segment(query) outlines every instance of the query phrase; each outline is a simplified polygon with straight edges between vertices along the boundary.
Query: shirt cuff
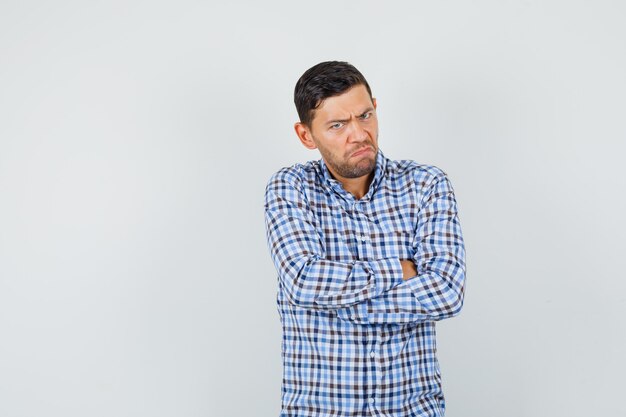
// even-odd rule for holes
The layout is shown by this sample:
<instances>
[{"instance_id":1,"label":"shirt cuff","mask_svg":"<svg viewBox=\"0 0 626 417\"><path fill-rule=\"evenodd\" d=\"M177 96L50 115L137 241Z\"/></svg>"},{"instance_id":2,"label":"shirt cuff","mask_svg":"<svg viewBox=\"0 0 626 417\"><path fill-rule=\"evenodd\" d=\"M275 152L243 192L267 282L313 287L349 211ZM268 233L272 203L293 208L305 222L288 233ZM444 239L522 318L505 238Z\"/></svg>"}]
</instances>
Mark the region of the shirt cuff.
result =
<instances>
[{"instance_id":1,"label":"shirt cuff","mask_svg":"<svg viewBox=\"0 0 626 417\"><path fill-rule=\"evenodd\" d=\"M376 295L378 296L403 282L403 272L401 263L399 258L387 258L369 262L370 266L376 286Z\"/></svg>"},{"instance_id":2,"label":"shirt cuff","mask_svg":"<svg viewBox=\"0 0 626 417\"><path fill-rule=\"evenodd\" d=\"M403 282L403 273L400 259L396 258L386 258L380 260L365 262L359 261L367 272L371 274L370 282L375 282L374 297L380 296ZM370 297L354 305L336 310L338 318L360 324L368 324L368 306Z\"/></svg>"}]
</instances>

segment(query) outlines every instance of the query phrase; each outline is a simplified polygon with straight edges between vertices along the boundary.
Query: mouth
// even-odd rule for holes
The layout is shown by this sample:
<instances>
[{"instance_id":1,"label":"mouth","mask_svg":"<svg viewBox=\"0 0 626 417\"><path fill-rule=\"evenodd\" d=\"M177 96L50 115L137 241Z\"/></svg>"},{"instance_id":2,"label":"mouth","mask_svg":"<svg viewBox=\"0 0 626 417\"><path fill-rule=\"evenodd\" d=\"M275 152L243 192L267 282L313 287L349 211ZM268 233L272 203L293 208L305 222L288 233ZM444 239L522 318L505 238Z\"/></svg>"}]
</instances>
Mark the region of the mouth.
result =
<instances>
[{"instance_id":1,"label":"mouth","mask_svg":"<svg viewBox=\"0 0 626 417\"><path fill-rule=\"evenodd\" d=\"M372 147L371 146L367 146L358 150L351 155L351 157L356 157L365 155L367 153L374 153L374 151Z\"/></svg>"}]
</instances>

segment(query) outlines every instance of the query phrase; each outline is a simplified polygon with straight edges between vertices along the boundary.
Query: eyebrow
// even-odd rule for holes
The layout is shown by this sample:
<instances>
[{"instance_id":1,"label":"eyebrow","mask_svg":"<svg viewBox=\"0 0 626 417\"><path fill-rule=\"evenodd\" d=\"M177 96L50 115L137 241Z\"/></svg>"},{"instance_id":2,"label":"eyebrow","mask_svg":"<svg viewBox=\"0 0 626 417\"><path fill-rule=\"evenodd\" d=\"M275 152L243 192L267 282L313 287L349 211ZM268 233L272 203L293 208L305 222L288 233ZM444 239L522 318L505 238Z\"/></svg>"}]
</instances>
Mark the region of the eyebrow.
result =
<instances>
[{"instance_id":1,"label":"eyebrow","mask_svg":"<svg viewBox=\"0 0 626 417\"><path fill-rule=\"evenodd\" d=\"M328 125L336 123L345 123L349 121L351 119L334 119L336 120L331 120L326 122L327 126ZM361 116L365 114L374 110L375 109L371 106L367 108L362 112L357 116Z\"/></svg>"}]
</instances>

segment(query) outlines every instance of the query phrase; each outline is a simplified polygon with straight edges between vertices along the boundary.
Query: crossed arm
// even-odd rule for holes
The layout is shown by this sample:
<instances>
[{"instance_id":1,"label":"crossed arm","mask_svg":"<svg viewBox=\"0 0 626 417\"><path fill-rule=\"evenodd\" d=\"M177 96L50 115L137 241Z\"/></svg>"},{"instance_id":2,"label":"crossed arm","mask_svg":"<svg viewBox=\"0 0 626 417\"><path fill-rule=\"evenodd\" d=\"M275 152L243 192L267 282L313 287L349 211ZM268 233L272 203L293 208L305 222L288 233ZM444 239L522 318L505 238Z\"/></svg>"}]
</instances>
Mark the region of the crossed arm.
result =
<instances>
[{"instance_id":1,"label":"crossed arm","mask_svg":"<svg viewBox=\"0 0 626 417\"><path fill-rule=\"evenodd\" d=\"M418 216L418 225L413 243L414 255L412 259L383 258L373 261L337 262L325 258L323 246L308 204L301 189L299 178L291 172L281 171L271 179L266 190L265 211L268 245L286 296L290 303L304 308L336 310L340 318L363 324L399 324L438 320L456 315L460 311L463 301L465 269L464 250L453 191L446 176L442 173L432 180L424 194Z\"/></svg>"}]
</instances>

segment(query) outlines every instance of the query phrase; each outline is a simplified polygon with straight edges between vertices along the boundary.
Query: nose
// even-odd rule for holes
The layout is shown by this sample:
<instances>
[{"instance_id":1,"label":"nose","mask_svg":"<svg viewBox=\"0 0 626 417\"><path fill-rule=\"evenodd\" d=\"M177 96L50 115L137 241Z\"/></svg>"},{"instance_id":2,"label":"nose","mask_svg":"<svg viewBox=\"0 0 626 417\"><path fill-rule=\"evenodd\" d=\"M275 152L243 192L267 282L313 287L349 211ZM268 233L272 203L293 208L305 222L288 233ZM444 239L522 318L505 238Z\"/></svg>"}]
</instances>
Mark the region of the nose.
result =
<instances>
[{"instance_id":1,"label":"nose","mask_svg":"<svg viewBox=\"0 0 626 417\"><path fill-rule=\"evenodd\" d=\"M351 141L358 142L364 141L367 140L368 136L367 132L363 127L358 119L351 121L352 131L350 136L351 140Z\"/></svg>"}]
</instances>

